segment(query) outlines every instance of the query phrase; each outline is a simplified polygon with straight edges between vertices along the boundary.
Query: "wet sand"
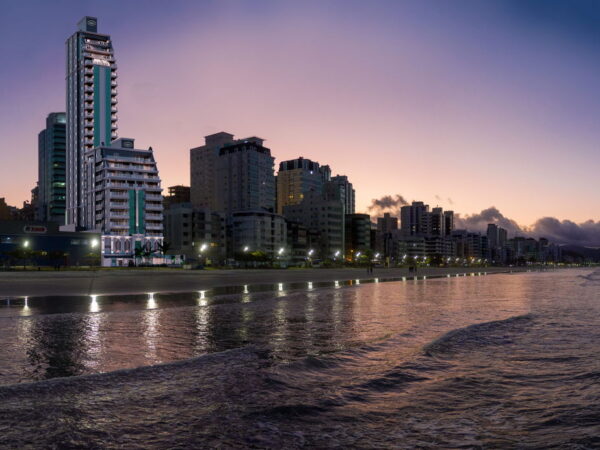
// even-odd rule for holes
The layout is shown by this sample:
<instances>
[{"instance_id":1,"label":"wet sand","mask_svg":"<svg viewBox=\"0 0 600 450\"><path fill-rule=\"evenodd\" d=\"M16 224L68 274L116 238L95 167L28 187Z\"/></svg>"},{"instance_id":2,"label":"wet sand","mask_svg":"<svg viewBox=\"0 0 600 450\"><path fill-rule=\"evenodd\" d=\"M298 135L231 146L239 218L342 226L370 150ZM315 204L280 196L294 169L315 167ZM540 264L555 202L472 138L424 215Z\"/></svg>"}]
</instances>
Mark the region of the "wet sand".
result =
<instances>
[{"instance_id":1,"label":"wet sand","mask_svg":"<svg viewBox=\"0 0 600 450\"><path fill-rule=\"evenodd\" d=\"M53 296L131 294L154 292L187 292L225 286L230 286L296 282L342 281L354 279L391 278L415 275L404 268L376 268L371 275L363 268L319 269L299 269L277 270L270 269L250 270L190 270L158 268L156 269L131 269L84 271L0 272L0 297L25 296ZM493 273L523 270L518 268L488 267L458 268L418 268L417 276L444 276L448 274L479 272Z\"/></svg>"}]
</instances>

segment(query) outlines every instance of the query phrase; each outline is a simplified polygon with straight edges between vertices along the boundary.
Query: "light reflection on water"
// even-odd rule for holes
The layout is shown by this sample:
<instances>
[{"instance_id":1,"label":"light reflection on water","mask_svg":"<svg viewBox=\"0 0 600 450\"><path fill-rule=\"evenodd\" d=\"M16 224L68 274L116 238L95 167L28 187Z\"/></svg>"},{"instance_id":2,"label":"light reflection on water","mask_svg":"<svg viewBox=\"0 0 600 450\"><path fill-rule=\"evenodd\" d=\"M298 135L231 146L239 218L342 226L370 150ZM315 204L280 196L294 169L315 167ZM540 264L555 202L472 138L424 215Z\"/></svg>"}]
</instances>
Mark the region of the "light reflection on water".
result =
<instances>
[{"instance_id":1,"label":"light reflection on water","mask_svg":"<svg viewBox=\"0 0 600 450\"><path fill-rule=\"evenodd\" d=\"M476 277L473 281L422 279L415 283L381 283L382 279L356 280L343 283L354 288L339 289L343 286L338 280L329 284L330 290L310 281L298 287L277 283L274 291L255 291L248 285L230 288L231 295L214 295L215 290L186 294L165 294L149 293L144 296L91 296L84 298L22 299L22 306L17 299L10 306L23 318L16 320L11 314L2 318L6 326L0 327L0 340L6 344L0 351L1 366L9 368L0 374L0 384L113 370L172 361L243 346L250 343L269 347L275 360L291 360L304 356L336 351L386 336L413 325L432 315L433 303L449 301L449 311L464 309L464 291L473 283L496 283L492 278ZM496 275L497 279L504 278L514 284L515 276ZM424 304L430 304L429 309L422 310Z\"/></svg>"}]
</instances>

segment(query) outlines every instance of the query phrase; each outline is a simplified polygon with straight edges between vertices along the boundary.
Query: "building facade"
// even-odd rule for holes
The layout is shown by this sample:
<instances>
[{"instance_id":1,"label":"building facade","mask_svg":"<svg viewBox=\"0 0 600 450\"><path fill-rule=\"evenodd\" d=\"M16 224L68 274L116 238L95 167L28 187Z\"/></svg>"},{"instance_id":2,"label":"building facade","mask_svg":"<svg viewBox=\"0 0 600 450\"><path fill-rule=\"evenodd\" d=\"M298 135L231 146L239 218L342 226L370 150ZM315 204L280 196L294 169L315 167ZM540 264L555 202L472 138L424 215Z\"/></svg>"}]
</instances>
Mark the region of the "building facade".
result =
<instances>
[{"instance_id":1,"label":"building facade","mask_svg":"<svg viewBox=\"0 0 600 450\"><path fill-rule=\"evenodd\" d=\"M66 92L66 223L81 227L83 223L82 213L84 193L92 188L86 184L83 167L85 154L96 147L109 145L117 136L117 69L113 49L112 41L109 35L98 33L97 18L86 16L78 24L78 29L66 42L67 59Z\"/></svg>"},{"instance_id":2,"label":"building facade","mask_svg":"<svg viewBox=\"0 0 600 450\"><path fill-rule=\"evenodd\" d=\"M301 224L307 228L308 232L318 236L318 240L315 244L315 259L325 260L330 259L341 261L345 255L344 251L345 241L345 208L342 202L337 199L328 199L323 194L314 192L308 192L301 203L284 207L283 212L286 219Z\"/></svg>"},{"instance_id":3,"label":"building facade","mask_svg":"<svg viewBox=\"0 0 600 450\"><path fill-rule=\"evenodd\" d=\"M220 149L227 145L235 144L234 135L224 132L220 132L212 135L205 136L205 145L190 149L190 200L193 206L207 208L214 210L219 210L217 194L217 165Z\"/></svg>"},{"instance_id":4,"label":"building facade","mask_svg":"<svg viewBox=\"0 0 600 450\"><path fill-rule=\"evenodd\" d=\"M336 175L327 182L325 186L325 196L330 199L335 198L339 199L342 203L344 207L345 214L355 214L355 191L352 184L349 181L347 176L343 175Z\"/></svg>"},{"instance_id":5,"label":"building facade","mask_svg":"<svg viewBox=\"0 0 600 450\"><path fill-rule=\"evenodd\" d=\"M228 230L228 256L232 258L245 253L260 252L266 254L267 257L276 260L287 261L290 257L287 245L287 228L285 219L280 215L263 210L258 210L254 211L239 211L231 214Z\"/></svg>"},{"instance_id":6,"label":"building facade","mask_svg":"<svg viewBox=\"0 0 600 450\"><path fill-rule=\"evenodd\" d=\"M262 145L262 140L257 138L250 138L242 142L225 146L219 150L219 154L217 162L217 203L218 209L229 215L235 212L246 211L261 211L275 212L275 190L274 159L271 155L270 150Z\"/></svg>"},{"instance_id":7,"label":"building facade","mask_svg":"<svg viewBox=\"0 0 600 450\"><path fill-rule=\"evenodd\" d=\"M46 127L38 134L38 176L36 214L36 219L42 221L48 221L65 224L66 192L66 114L62 112L48 114L46 121Z\"/></svg>"},{"instance_id":8,"label":"building facade","mask_svg":"<svg viewBox=\"0 0 600 450\"><path fill-rule=\"evenodd\" d=\"M163 237L163 211L161 182L152 149L134 149L134 139L121 138L114 141L108 146L101 146L87 151L84 160L84 176L88 190L84 192L82 214L82 225L85 229L101 231L102 238L103 265L114 266L126 265L139 259L140 254L144 254L146 259L161 253Z\"/></svg>"},{"instance_id":9,"label":"building facade","mask_svg":"<svg viewBox=\"0 0 600 450\"><path fill-rule=\"evenodd\" d=\"M178 255L184 255L187 262L202 261L202 263L214 265L222 264L226 256L226 250L225 221L223 215L205 208L194 208L190 202L184 203L174 203L165 208L164 215L164 241L168 248L167 254Z\"/></svg>"},{"instance_id":10,"label":"building facade","mask_svg":"<svg viewBox=\"0 0 600 450\"><path fill-rule=\"evenodd\" d=\"M280 163L277 178L277 213L282 215L284 207L300 203L303 199L305 194L310 191L319 192L323 192L323 187L325 182L330 180L331 172L329 166L322 166L317 162L302 157L292 160L284 161Z\"/></svg>"}]
</instances>

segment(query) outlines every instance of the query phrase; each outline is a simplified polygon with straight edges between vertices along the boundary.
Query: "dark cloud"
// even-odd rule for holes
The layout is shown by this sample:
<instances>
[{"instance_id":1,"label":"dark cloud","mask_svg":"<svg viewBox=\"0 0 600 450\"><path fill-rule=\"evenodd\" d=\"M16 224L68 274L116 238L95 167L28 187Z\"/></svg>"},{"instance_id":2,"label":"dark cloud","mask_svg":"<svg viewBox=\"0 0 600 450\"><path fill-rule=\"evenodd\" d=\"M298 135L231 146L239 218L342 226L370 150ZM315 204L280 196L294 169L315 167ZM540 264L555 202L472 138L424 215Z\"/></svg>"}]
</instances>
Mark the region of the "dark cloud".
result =
<instances>
[{"instance_id":1,"label":"dark cloud","mask_svg":"<svg viewBox=\"0 0 600 450\"><path fill-rule=\"evenodd\" d=\"M532 234L538 237L545 237L552 241L557 243L581 245L586 246L600 246L600 221L596 222L591 220L578 224L569 220L565 220L561 221L552 217L544 217L536 221L530 230Z\"/></svg>"},{"instance_id":2,"label":"dark cloud","mask_svg":"<svg viewBox=\"0 0 600 450\"><path fill-rule=\"evenodd\" d=\"M391 195L386 195L378 199L373 199L370 206L368 207L368 211L376 215L380 215L386 212L390 213L396 216L399 216L401 206L408 205L408 203L402 195L397 194L393 196Z\"/></svg>"},{"instance_id":3,"label":"dark cloud","mask_svg":"<svg viewBox=\"0 0 600 450\"><path fill-rule=\"evenodd\" d=\"M466 229L472 231L486 232L488 224L492 223L506 229L509 235L513 236L517 234L523 234L524 230L515 221L504 216L497 208L492 206L492 207L486 209L477 214L467 215L463 216L459 215L455 215L455 227L458 229Z\"/></svg>"},{"instance_id":4,"label":"dark cloud","mask_svg":"<svg viewBox=\"0 0 600 450\"><path fill-rule=\"evenodd\" d=\"M448 196L447 200L450 205L453 205L454 204L453 200L449 197Z\"/></svg>"},{"instance_id":5,"label":"dark cloud","mask_svg":"<svg viewBox=\"0 0 600 450\"><path fill-rule=\"evenodd\" d=\"M544 237L557 244L569 244L593 247L600 247L600 222L591 220L578 224L569 220L560 220L553 217L546 217L539 219L530 227L521 226L515 221L505 216L496 207L490 207L476 214L461 216L455 214L455 227L475 231L485 232L489 223L493 223L507 230L510 237L517 235L530 236L537 238Z\"/></svg>"}]
</instances>

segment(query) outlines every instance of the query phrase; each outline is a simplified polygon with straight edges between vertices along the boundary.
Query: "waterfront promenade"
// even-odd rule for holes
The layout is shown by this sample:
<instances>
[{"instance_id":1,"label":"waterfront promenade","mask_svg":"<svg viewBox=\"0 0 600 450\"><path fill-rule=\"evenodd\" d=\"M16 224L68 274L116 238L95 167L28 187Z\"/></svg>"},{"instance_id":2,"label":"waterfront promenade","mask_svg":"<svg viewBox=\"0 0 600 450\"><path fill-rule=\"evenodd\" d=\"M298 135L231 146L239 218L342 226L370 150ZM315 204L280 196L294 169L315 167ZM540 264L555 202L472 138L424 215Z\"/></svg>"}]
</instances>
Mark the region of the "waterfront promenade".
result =
<instances>
[{"instance_id":1,"label":"waterfront promenade","mask_svg":"<svg viewBox=\"0 0 600 450\"><path fill-rule=\"evenodd\" d=\"M153 292L186 292L224 286L250 285L280 283L332 281L337 280L341 281L355 279L390 278L415 275L405 268L375 269L371 275L363 268L315 269L292 269L284 270L262 269L238 270L189 270L158 268L154 269L127 269L83 271L0 272L0 297L21 296L51 296L129 294ZM516 268L490 267L484 268L418 268L417 276L442 276L449 274L476 272L505 272L509 270L520 270Z\"/></svg>"}]
</instances>

